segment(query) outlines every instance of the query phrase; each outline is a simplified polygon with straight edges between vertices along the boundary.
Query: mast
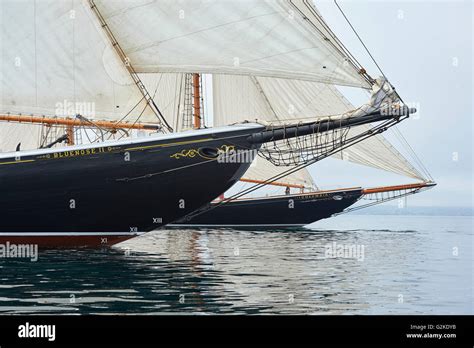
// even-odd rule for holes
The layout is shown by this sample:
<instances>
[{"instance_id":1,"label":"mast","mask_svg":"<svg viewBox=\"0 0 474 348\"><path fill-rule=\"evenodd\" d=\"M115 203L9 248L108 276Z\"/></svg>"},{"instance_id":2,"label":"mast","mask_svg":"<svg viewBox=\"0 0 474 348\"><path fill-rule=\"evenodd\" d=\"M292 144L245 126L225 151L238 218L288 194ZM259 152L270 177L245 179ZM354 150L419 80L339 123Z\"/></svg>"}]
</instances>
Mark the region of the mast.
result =
<instances>
[{"instance_id":1,"label":"mast","mask_svg":"<svg viewBox=\"0 0 474 348\"><path fill-rule=\"evenodd\" d=\"M75 144L74 131L74 126L70 125L71 126L66 126L66 132L68 141L67 142L68 146L71 146Z\"/></svg>"},{"instance_id":2,"label":"mast","mask_svg":"<svg viewBox=\"0 0 474 348\"><path fill-rule=\"evenodd\" d=\"M200 84L201 80L201 77L199 73L194 73L193 76L193 128L196 129L200 129L201 127L201 88Z\"/></svg>"}]
</instances>

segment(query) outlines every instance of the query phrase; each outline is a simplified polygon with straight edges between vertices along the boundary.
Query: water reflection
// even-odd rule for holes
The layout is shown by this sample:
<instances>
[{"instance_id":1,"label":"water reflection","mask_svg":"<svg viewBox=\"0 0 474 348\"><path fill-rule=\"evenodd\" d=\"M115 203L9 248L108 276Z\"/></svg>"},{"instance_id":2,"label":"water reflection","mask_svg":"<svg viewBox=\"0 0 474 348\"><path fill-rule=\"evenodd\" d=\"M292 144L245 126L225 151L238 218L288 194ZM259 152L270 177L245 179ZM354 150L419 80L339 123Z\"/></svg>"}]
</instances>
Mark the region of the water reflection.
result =
<instances>
[{"instance_id":1,"label":"water reflection","mask_svg":"<svg viewBox=\"0 0 474 348\"><path fill-rule=\"evenodd\" d=\"M288 231L180 230L157 231L109 249L99 250L42 250L37 263L25 260L5 259L0 262L0 313L165 313L276 313L280 314L423 313L442 308L433 294L433 276L442 282L447 276L435 261L439 258L445 263L444 267L452 272L454 260L430 254L447 240L433 240L427 231L418 228L401 230L300 230ZM365 245L364 261L345 257L327 258L326 247L332 243L339 245ZM462 289L454 293L451 288L451 303L446 311L465 307L466 296ZM457 274L468 271L464 262L456 265Z\"/></svg>"}]
</instances>

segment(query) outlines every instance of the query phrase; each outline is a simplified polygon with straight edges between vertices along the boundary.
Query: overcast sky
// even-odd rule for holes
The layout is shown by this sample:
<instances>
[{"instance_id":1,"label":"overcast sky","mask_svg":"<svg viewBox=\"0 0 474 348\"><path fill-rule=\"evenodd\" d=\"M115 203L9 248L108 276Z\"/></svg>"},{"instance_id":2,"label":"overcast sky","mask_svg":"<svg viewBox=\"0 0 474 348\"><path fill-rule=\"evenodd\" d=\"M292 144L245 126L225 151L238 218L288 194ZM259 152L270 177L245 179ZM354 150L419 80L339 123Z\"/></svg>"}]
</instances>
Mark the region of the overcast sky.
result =
<instances>
[{"instance_id":1,"label":"overcast sky","mask_svg":"<svg viewBox=\"0 0 474 348\"><path fill-rule=\"evenodd\" d=\"M338 0L339 3L390 81L406 102L416 103L419 113L416 118L405 121L398 127L433 176L438 186L432 190L410 197L408 203L412 205L425 206L473 206L473 142L472 138L473 132L473 5L472 1L350 1ZM319 185L325 188L349 186L371 186L404 183L406 179L387 173L331 159L326 159L312 166L310 170ZM317 7L336 34L373 77L380 74L342 16L333 1L316 1ZM346 87L342 92L356 105L366 102L366 96ZM394 146L401 150L400 145L393 141ZM389 140L394 138L388 134Z\"/></svg>"}]
</instances>

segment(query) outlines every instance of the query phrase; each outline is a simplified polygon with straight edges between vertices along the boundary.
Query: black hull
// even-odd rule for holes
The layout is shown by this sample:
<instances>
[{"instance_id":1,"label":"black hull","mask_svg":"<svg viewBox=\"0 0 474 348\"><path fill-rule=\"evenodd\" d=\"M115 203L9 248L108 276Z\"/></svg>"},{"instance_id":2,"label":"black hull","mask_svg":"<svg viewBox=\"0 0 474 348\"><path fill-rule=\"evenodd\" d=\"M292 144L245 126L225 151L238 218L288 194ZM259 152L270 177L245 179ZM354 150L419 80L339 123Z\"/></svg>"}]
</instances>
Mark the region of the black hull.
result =
<instances>
[{"instance_id":1,"label":"black hull","mask_svg":"<svg viewBox=\"0 0 474 348\"><path fill-rule=\"evenodd\" d=\"M362 195L362 189L356 187L355 189L339 190L271 197L272 198L244 199L237 200L219 206L204 213L193 217L189 220L176 223L170 226L189 227L270 227L283 228L303 226L331 216L334 214L342 211L356 202ZM211 203L214 205L219 203Z\"/></svg>"},{"instance_id":2,"label":"black hull","mask_svg":"<svg viewBox=\"0 0 474 348\"><path fill-rule=\"evenodd\" d=\"M0 243L7 241L14 242L32 241L43 245L78 245L113 244L132 237L138 234L159 228L188 214L209 202L236 183L251 163L221 163L201 149L221 149L233 146L234 150L259 147L249 143L248 136L264 127L248 126L230 127L225 131L199 131L185 136L178 134L162 137L146 138L142 141L106 143L93 147L80 146L51 150L42 150L20 153L21 157L0 157L0 210L1 214L0 231Z\"/></svg>"}]
</instances>

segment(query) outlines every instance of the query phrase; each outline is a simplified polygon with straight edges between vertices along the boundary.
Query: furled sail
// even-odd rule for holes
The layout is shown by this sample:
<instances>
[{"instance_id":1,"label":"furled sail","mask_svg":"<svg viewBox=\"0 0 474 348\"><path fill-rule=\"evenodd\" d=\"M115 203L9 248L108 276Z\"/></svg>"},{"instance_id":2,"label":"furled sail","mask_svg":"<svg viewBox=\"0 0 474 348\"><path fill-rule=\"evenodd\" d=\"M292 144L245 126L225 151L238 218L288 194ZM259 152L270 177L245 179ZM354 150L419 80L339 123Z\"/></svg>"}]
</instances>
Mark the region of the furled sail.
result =
<instances>
[{"instance_id":1,"label":"furled sail","mask_svg":"<svg viewBox=\"0 0 474 348\"><path fill-rule=\"evenodd\" d=\"M212 73L289 78L366 88L371 87L363 73L353 62L323 21L310 1L302 0L233 0L210 1L206 0L153 0L115 1L95 0L93 1L137 72L141 73L164 72Z\"/></svg>"},{"instance_id":2,"label":"furled sail","mask_svg":"<svg viewBox=\"0 0 474 348\"><path fill-rule=\"evenodd\" d=\"M139 119L144 122L157 122L157 117L147 105L141 93L123 64L119 59L99 23L88 2L83 0L61 1L50 0L38 1L21 1L7 0L0 3L0 53L2 57L0 68L0 113L25 114L71 117L80 114L91 119L119 120L131 112L130 122Z\"/></svg>"},{"instance_id":3,"label":"furled sail","mask_svg":"<svg viewBox=\"0 0 474 348\"><path fill-rule=\"evenodd\" d=\"M272 78L222 75L213 75L214 126L219 126L238 122L260 120L271 122L279 121L284 122L296 121L310 118L315 119L352 112L355 108L334 86L314 82ZM423 180L425 179L383 136L379 134L349 147L340 153L334 155L334 157L392 172L409 177ZM350 130L348 134L357 133L369 128L367 126L359 126Z\"/></svg>"}]
</instances>

